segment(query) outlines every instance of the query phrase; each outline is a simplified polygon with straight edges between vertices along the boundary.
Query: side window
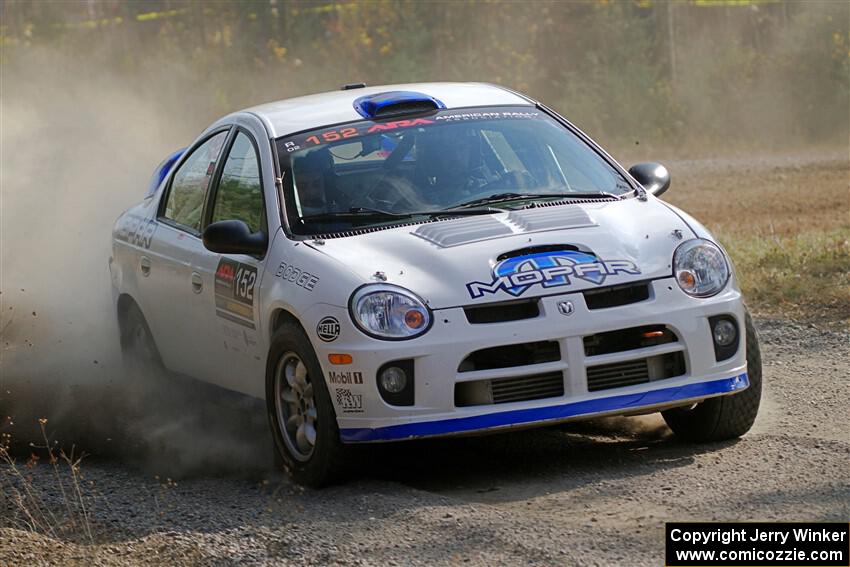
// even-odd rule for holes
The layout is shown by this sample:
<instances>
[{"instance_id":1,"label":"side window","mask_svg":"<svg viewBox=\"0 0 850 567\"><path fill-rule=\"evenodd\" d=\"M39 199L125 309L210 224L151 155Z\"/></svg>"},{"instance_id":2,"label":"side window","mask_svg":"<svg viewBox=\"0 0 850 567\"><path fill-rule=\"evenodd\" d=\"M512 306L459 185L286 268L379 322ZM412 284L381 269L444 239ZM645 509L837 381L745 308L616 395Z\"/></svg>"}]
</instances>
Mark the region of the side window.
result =
<instances>
[{"instance_id":1,"label":"side window","mask_svg":"<svg viewBox=\"0 0 850 567\"><path fill-rule=\"evenodd\" d=\"M263 197L258 160L254 146L246 134L239 132L235 138L224 166L216 194L211 222L226 220L243 220L253 233L265 229Z\"/></svg>"},{"instance_id":2,"label":"side window","mask_svg":"<svg viewBox=\"0 0 850 567\"><path fill-rule=\"evenodd\" d=\"M200 231L203 206L206 193L215 170L217 160L227 135L226 131L213 136L197 148L193 152L174 174L163 216L180 224Z\"/></svg>"}]
</instances>

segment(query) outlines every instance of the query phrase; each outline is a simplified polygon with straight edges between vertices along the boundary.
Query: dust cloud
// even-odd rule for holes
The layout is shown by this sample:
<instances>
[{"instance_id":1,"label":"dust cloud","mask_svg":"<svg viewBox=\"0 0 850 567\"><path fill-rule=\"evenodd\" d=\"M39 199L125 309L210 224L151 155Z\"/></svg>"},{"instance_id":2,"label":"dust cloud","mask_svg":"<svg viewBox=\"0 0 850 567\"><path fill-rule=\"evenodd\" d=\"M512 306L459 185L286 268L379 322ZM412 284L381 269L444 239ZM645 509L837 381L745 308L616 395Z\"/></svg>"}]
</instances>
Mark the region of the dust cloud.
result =
<instances>
[{"instance_id":1,"label":"dust cloud","mask_svg":"<svg viewBox=\"0 0 850 567\"><path fill-rule=\"evenodd\" d=\"M142 198L155 165L168 153L190 142L213 117L192 117L193 101L188 96L170 109L150 86L92 70L85 61L50 52L39 52L2 69L2 130L0 256L0 331L0 421L19 447L31 442L43 444L37 420L45 417L51 441L96 455L119 455L155 471L174 475L215 468L229 473L267 467L270 457L264 414L248 402L198 385L161 376L127 374L122 364L108 268L112 224L122 211Z\"/></svg>"}]
</instances>

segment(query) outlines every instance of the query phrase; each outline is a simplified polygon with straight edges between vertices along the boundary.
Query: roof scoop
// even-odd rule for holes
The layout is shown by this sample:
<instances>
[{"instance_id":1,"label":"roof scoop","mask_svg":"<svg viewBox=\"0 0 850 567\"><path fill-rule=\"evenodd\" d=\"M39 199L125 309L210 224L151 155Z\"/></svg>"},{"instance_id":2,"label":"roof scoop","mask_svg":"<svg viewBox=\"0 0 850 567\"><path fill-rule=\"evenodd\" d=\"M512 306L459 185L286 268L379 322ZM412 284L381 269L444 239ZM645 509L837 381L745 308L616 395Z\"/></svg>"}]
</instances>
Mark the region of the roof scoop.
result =
<instances>
[{"instance_id":1,"label":"roof scoop","mask_svg":"<svg viewBox=\"0 0 850 567\"><path fill-rule=\"evenodd\" d=\"M390 91L357 98L353 104L355 110L366 119L378 119L398 117L403 115L423 113L447 108L442 101L425 94L413 91Z\"/></svg>"}]
</instances>

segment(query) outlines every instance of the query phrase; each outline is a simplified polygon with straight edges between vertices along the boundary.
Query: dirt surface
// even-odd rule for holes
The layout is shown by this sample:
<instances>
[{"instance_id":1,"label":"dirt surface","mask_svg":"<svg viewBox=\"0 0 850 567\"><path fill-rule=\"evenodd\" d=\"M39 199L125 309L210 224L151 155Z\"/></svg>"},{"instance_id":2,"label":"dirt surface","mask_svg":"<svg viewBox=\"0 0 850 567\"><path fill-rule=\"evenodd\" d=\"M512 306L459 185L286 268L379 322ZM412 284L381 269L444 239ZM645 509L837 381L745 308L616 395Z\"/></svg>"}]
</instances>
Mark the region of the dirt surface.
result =
<instances>
[{"instance_id":1,"label":"dirt surface","mask_svg":"<svg viewBox=\"0 0 850 567\"><path fill-rule=\"evenodd\" d=\"M850 397L850 332L776 320L759 320L765 367L765 390L761 412L753 430L739 441L704 445L686 445L671 437L659 416L606 419L584 424L490 437L422 442L380 447L370 453L359 473L340 486L318 491L301 489L280 476L256 475L262 466L247 467L247 475L225 478L203 475L172 482L115 461L93 460L82 463L84 489L96 494L90 512L95 544L8 528L0 528L0 565L143 565L268 565L272 564L407 565L457 564L596 565L662 565L664 521L792 520L850 520L850 424L847 419L847 401ZM60 501L49 465L38 465L26 472L47 503ZM246 410L242 423L252 421Z\"/></svg>"},{"instance_id":2,"label":"dirt surface","mask_svg":"<svg viewBox=\"0 0 850 567\"><path fill-rule=\"evenodd\" d=\"M825 231L850 228L850 155L846 148L789 154L694 159L690 160L662 160L671 172L671 189L662 198L686 211L711 229L713 233L727 235L757 235L764 238L795 235L814 230Z\"/></svg>"}]
</instances>

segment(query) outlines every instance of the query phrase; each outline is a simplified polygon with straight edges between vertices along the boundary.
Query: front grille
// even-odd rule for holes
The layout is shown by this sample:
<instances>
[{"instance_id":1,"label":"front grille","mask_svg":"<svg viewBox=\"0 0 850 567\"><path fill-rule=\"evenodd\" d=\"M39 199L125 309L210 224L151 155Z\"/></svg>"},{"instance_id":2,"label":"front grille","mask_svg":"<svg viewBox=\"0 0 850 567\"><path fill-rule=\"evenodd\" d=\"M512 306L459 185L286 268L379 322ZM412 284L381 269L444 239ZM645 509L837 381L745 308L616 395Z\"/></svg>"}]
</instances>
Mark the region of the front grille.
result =
<instances>
[{"instance_id":1,"label":"front grille","mask_svg":"<svg viewBox=\"0 0 850 567\"><path fill-rule=\"evenodd\" d=\"M482 324L515 321L537 317L540 313L538 299L524 300L495 303L473 306L469 306L464 308L467 319L471 324Z\"/></svg>"},{"instance_id":2,"label":"front grille","mask_svg":"<svg viewBox=\"0 0 850 567\"><path fill-rule=\"evenodd\" d=\"M527 401L564 396L564 390L563 373L559 371L519 377L513 377L457 383L455 389L455 406L462 407Z\"/></svg>"},{"instance_id":3,"label":"front grille","mask_svg":"<svg viewBox=\"0 0 850 567\"><path fill-rule=\"evenodd\" d=\"M647 359L639 359L639 360L602 365L588 368L587 372L588 390L592 392L606 389L615 388L649 382L649 375Z\"/></svg>"},{"instance_id":4,"label":"front grille","mask_svg":"<svg viewBox=\"0 0 850 567\"><path fill-rule=\"evenodd\" d=\"M557 361L561 359L560 347L557 341L539 341L535 342L499 346L475 351L467 356L459 365L458 372L507 368Z\"/></svg>"},{"instance_id":5,"label":"front grille","mask_svg":"<svg viewBox=\"0 0 850 567\"><path fill-rule=\"evenodd\" d=\"M503 403L533 400L564 395L564 385L562 371L535 375L517 378L506 378L491 380L490 384L493 397L493 403Z\"/></svg>"},{"instance_id":6,"label":"front grille","mask_svg":"<svg viewBox=\"0 0 850 567\"><path fill-rule=\"evenodd\" d=\"M676 334L663 325L652 325L648 326L635 327L600 333L584 337L583 341L586 356L593 356L619 352L660 345L678 341Z\"/></svg>"},{"instance_id":7,"label":"front grille","mask_svg":"<svg viewBox=\"0 0 850 567\"><path fill-rule=\"evenodd\" d=\"M598 289L587 290L583 292L584 298L587 306L590 310L621 306L635 303L649 299L649 284L646 282L638 282L640 283L627 284Z\"/></svg>"},{"instance_id":8,"label":"front grille","mask_svg":"<svg viewBox=\"0 0 850 567\"><path fill-rule=\"evenodd\" d=\"M681 376L685 373L684 355L680 352L676 352L641 359L587 367L587 378L588 390L592 392L597 391L618 388Z\"/></svg>"}]
</instances>

